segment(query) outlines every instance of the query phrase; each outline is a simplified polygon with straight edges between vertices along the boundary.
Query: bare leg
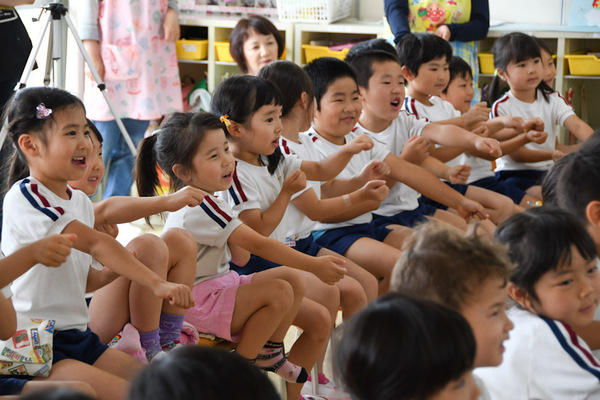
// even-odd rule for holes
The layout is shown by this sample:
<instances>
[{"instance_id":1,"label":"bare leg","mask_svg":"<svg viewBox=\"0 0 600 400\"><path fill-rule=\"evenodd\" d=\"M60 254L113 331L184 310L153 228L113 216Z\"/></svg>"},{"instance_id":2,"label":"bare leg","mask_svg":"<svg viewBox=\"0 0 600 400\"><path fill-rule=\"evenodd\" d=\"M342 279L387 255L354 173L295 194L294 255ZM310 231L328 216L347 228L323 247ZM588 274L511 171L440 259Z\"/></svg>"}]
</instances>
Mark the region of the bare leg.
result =
<instances>
[{"instance_id":1,"label":"bare leg","mask_svg":"<svg viewBox=\"0 0 600 400\"><path fill-rule=\"evenodd\" d=\"M51 381L46 378L34 378L33 380L26 382L21 393L23 395L40 390L48 391L46 390L67 388L90 396L96 399L97 394L90 384L82 381Z\"/></svg>"},{"instance_id":2,"label":"bare leg","mask_svg":"<svg viewBox=\"0 0 600 400\"><path fill-rule=\"evenodd\" d=\"M514 214L514 204L512 200L506 196L486 189L475 186L468 186L465 196L466 197L480 203L486 210L490 217L491 221L497 224L502 222Z\"/></svg>"},{"instance_id":3,"label":"bare leg","mask_svg":"<svg viewBox=\"0 0 600 400\"><path fill-rule=\"evenodd\" d=\"M354 242L348 249L344 255L368 271L375 276L379 283L379 295L388 293L392 270L396 262L400 257L402 253L398 248L389 245L367 237L363 237ZM395 237L394 231L388 235L388 239L392 235Z\"/></svg>"},{"instance_id":4,"label":"bare leg","mask_svg":"<svg viewBox=\"0 0 600 400\"><path fill-rule=\"evenodd\" d=\"M542 196L541 190L541 186L539 185L535 185L537 186L533 186L526 190L526 193L536 199L536 201L543 201Z\"/></svg>"},{"instance_id":5,"label":"bare leg","mask_svg":"<svg viewBox=\"0 0 600 400\"><path fill-rule=\"evenodd\" d=\"M191 289L194 282L196 271L196 262L197 246L193 237L190 233L184 230L176 228L172 228L163 233L161 237L168 249L169 258L168 263L167 281L175 283L185 284ZM162 304L162 312L177 315L184 315L186 310L172 305L166 299Z\"/></svg>"}]
</instances>

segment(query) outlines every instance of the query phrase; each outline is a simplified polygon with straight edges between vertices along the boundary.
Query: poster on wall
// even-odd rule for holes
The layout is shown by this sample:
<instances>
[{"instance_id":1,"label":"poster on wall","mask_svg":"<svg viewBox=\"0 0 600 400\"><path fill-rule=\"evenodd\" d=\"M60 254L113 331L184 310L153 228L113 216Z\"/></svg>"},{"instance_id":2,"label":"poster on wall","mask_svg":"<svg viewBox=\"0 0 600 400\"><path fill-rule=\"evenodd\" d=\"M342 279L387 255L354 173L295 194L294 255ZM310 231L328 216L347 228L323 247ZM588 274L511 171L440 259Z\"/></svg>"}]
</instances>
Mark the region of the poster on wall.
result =
<instances>
[{"instance_id":1,"label":"poster on wall","mask_svg":"<svg viewBox=\"0 0 600 400\"><path fill-rule=\"evenodd\" d=\"M569 26L593 26L600 27L600 0L571 0L571 5L569 10L568 23Z\"/></svg>"}]
</instances>

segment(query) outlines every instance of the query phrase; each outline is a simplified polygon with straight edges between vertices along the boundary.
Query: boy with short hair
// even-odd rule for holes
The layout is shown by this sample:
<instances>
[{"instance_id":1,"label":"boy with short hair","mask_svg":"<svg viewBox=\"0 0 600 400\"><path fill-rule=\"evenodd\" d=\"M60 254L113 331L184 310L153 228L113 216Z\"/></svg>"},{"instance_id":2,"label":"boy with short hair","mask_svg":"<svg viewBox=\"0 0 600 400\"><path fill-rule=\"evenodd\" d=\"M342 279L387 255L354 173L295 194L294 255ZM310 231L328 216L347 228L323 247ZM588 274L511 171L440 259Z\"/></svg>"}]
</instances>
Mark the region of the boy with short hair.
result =
<instances>
[{"instance_id":1,"label":"boy with short hair","mask_svg":"<svg viewBox=\"0 0 600 400\"><path fill-rule=\"evenodd\" d=\"M494 242L485 241L476 234L476 230L466 236L451 228L444 227L437 223L432 222L420 225L411 238L407 240L403 255L395 267L392 276L391 290L437 301L457 311L465 317L473 330L477 345L474 368L500 365L503 357L503 342L509 338L509 332L514 326L505 311L508 298L507 283L511 270L506 248ZM482 394L487 392L482 386Z\"/></svg>"},{"instance_id":2,"label":"boy with short hair","mask_svg":"<svg viewBox=\"0 0 600 400\"><path fill-rule=\"evenodd\" d=\"M327 156L358 135L354 129L362 108L359 99L355 73L349 65L341 60L330 58L320 58L308 64L305 68L314 85L316 111L309 135L322 156ZM331 224L318 224L319 231L312 233L317 243L346 256L373 273L378 270L386 273L378 276L386 280L386 290L389 285L389 277L394 264L400 256L401 241L390 241L392 235L389 229L376 227L371 223L372 217L369 212L349 221ZM486 216L481 205L460 195L443 184L434 176L421 168L403 160L390 153L389 149L381 143L375 141L372 149L364 151L353 157L339 177L343 178L355 176L372 160L383 160L390 168L389 178L401 181L416 188L457 209L463 217ZM322 191L324 197L339 196L357 188L342 187L338 185L331 187L325 184ZM480 146L494 153L496 143L487 139L481 139ZM392 245L385 247L379 246L379 252L374 246L377 242L372 239L376 239Z\"/></svg>"}]
</instances>

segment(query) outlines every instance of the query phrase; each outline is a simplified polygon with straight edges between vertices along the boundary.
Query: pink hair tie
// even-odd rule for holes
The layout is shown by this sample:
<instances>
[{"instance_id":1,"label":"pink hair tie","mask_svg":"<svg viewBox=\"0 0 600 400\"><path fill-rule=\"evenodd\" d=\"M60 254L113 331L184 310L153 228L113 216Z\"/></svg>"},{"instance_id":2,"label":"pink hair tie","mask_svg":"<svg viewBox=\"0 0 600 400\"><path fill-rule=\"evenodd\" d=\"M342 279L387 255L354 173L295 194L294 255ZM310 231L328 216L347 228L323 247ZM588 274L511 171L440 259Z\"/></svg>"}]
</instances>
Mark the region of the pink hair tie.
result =
<instances>
[{"instance_id":1,"label":"pink hair tie","mask_svg":"<svg viewBox=\"0 0 600 400\"><path fill-rule=\"evenodd\" d=\"M53 110L49 108L46 108L44 103L40 103L36 108L36 118L42 120L44 120L48 118L53 112Z\"/></svg>"}]
</instances>

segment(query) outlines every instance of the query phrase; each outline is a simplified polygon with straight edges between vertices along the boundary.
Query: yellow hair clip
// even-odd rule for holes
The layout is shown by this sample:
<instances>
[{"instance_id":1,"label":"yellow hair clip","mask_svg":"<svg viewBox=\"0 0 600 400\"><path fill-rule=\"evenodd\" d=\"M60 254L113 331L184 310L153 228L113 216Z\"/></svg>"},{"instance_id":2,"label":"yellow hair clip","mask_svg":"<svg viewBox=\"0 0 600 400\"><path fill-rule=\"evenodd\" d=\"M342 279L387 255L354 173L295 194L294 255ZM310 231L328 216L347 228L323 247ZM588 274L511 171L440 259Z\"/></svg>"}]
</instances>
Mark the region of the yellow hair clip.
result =
<instances>
[{"instance_id":1,"label":"yellow hair clip","mask_svg":"<svg viewBox=\"0 0 600 400\"><path fill-rule=\"evenodd\" d=\"M230 122L228 114L225 114L220 117L220 121L227 127L231 125L231 120Z\"/></svg>"}]
</instances>

